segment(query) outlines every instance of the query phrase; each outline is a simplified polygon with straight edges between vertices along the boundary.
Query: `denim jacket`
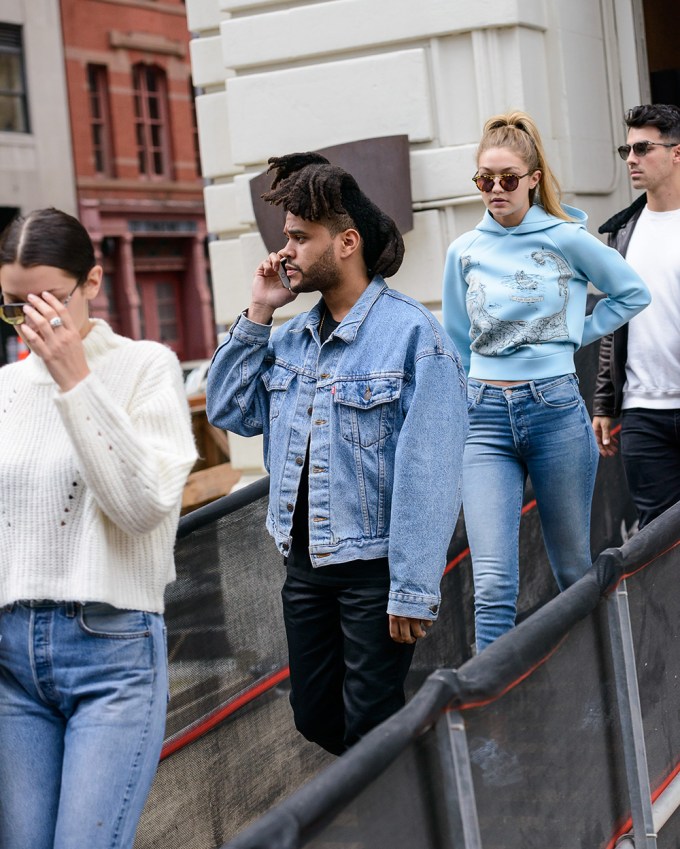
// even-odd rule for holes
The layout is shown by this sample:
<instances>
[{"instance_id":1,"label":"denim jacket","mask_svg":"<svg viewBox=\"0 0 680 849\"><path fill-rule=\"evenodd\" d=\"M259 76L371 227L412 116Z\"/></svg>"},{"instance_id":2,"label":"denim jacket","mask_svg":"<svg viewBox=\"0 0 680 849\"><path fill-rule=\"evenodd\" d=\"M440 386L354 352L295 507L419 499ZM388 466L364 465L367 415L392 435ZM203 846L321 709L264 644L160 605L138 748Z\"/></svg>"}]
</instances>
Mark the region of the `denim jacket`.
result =
<instances>
[{"instance_id":1,"label":"denim jacket","mask_svg":"<svg viewBox=\"0 0 680 849\"><path fill-rule=\"evenodd\" d=\"M388 613L431 620L437 617L440 601L439 586L446 561L447 549L459 511L462 455L467 429L465 378L458 353L438 322L422 305L392 289L379 276L374 279L323 346L318 334L323 302L275 330L240 316L215 354L208 374L207 410L210 423L246 436L264 434L265 464L271 476L267 527L283 555L288 551L297 492L309 441L309 526L310 555L313 566L388 556L391 580Z\"/></svg>"}]
</instances>

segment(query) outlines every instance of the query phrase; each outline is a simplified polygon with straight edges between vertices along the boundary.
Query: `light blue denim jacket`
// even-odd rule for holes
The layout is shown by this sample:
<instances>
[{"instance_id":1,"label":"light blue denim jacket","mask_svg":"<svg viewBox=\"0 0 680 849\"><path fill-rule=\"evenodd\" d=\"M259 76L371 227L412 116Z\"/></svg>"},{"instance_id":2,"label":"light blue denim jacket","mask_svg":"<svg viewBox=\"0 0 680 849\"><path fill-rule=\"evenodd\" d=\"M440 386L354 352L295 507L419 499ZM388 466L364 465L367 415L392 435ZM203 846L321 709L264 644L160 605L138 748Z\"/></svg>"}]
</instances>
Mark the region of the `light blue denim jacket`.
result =
<instances>
[{"instance_id":1,"label":"light blue denim jacket","mask_svg":"<svg viewBox=\"0 0 680 849\"><path fill-rule=\"evenodd\" d=\"M318 334L322 302L274 331L241 315L215 354L208 374L207 410L210 423L246 436L264 434L265 464L271 475L267 527L283 555L289 550L293 514L308 442L310 446L309 489L309 524L310 556L314 566L388 556L391 580L388 613L431 620L437 617L440 601L439 584L445 567L447 549L460 508L460 482L463 447L467 431L465 377L458 353L436 319L420 304L388 287L382 278L376 276L345 318L322 346Z\"/></svg>"}]
</instances>

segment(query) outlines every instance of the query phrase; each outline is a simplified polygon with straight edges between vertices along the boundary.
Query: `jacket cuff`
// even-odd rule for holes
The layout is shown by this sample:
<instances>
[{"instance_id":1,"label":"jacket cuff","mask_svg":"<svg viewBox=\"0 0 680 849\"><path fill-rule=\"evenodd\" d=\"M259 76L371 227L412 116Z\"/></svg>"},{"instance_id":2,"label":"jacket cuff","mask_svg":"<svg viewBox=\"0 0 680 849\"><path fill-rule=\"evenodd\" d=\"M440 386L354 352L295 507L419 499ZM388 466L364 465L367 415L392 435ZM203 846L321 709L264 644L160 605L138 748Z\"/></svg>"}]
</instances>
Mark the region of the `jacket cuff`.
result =
<instances>
[{"instance_id":1,"label":"jacket cuff","mask_svg":"<svg viewBox=\"0 0 680 849\"><path fill-rule=\"evenodd\" d=\"M230 329L229 334L243 343L258 344L266 343L270 336L272 328L271 324L265 325L254 322L249 319L244 310L238 317Z\"/></svg>"},{"instance_id":2,"label":"jacket cuff","mask_svg":"<svg viewBox=\"0 0 680 849\"><path fill-rule=\"evenodd\" d=\"M440 602L440 596L422 595L389 591L387 613L392 615L425 620L436 621L439 612Z\"/></svg>"},{"instance_id":3,"label":"jacket cuff","mask_svg":"<svg viewBox=\"0 0 680 849\"><path fill-rule=\"evenodd\" d=\"M593 405L592 414L593 417L597 416L600 417L616 418L620 415L617 411L612 408L603 407L594 403Z\"/></svg>"}]
</instances>

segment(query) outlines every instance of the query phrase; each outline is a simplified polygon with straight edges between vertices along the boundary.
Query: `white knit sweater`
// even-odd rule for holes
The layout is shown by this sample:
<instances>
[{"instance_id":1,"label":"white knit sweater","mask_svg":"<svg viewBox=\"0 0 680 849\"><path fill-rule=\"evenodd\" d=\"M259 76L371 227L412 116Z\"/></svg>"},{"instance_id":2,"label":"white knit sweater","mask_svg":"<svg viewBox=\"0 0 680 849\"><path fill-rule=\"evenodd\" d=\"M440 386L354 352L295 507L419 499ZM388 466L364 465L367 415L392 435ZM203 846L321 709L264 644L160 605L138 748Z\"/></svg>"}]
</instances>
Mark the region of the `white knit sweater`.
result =
<instances>
[{"instance_id":1,"label":"white knit sweater","mask_svg":"<svg viewBox=\"0 0 680 849\"><path fill-rule=\"evenodd\" d=\"M68 392L61 393L38 355L0 369L0 606L21 599L101 601L123 608L163 612L165 585L175 578L173 549L183 487L196 455L179 362L170 350L155 342L135 341L116 335L106 323L97 319L83 342L91 374Z\"/></svg>"}]
</instances>

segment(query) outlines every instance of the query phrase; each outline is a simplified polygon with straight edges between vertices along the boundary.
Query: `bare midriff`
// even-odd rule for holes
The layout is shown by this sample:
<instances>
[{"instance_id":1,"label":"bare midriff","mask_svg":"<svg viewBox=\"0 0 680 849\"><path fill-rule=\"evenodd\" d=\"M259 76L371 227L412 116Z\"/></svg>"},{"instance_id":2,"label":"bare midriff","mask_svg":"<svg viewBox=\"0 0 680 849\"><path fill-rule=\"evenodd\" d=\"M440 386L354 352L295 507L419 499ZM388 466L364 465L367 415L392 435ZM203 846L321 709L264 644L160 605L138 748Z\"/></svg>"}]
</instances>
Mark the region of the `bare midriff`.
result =
<instances>
[{"instance_id":1,"label":"bare midriff","mask_svg":"<svg viewBox=\"0 0 680 849\"><path fill-rule=\"evenodd\" d=\"M488 380L481 378L477 378L480 382L491 385L503 387L520 385L529 382L528 380L510 381L506 381Z\"/></svg>"}]
</instances>

